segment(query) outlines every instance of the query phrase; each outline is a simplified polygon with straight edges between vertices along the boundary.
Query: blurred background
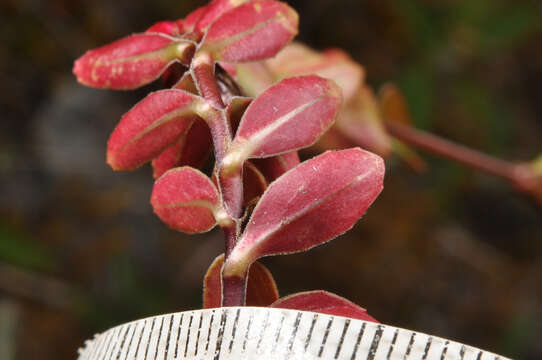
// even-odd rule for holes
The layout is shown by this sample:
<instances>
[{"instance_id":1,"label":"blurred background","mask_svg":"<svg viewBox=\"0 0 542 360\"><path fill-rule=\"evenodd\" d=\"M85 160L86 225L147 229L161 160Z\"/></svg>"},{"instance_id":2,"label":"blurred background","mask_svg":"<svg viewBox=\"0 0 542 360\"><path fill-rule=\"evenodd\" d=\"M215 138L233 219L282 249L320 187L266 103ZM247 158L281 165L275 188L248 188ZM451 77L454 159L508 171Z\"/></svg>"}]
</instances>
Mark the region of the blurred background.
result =
<instances>
[{"instance_id":1,"label":"blurred background","mask_svg":"<svg viewBox=\"0 0 542 360\"><path fill-rule=\"evenodd\" d=\"M116 324L146 316L201 307L201 282L208 265L222 250L221 235L217 231L190 237L170 230L153 215L149 200L153 180L149 166L130 173L115 173L105 165L106 140L120 117L154 86L131 92L98 91L78 85L71 73L72 62L85 51L146 28L157 20L180 18L205 1L3 0L0 4L0 322L0 359L73 359L85 339ZM264 259L276 278L282 296L302 290L324 289L338 293L367 308L381 322L446 337L515 358L542 359L542 211L503 181L466 169L451 162L423 154L430 167L426 174L416 174L394 159L388 162L385 190L353 230L336 240L307 253ZM289 2L301 15L299 39L316 48L342 47L366 68L368 83L375 86L392 80L406 93L416 126L507 159L530 160L542 150L542 2L514 0L303 0Z\"/></svg>"}]
</instances>

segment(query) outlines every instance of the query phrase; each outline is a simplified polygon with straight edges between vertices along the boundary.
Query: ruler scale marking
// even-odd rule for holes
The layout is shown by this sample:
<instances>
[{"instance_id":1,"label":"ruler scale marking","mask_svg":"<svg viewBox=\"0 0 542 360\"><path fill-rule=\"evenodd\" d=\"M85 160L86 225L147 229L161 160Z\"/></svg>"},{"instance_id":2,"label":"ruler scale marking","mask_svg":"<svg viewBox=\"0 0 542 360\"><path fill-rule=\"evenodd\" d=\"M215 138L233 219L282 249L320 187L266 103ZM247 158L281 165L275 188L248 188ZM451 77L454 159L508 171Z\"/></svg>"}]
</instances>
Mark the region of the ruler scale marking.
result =
<instances>
[{"instance_id":1,"label":"ruler scale marking","mask_svg":"<svg viewBox=\"0 0 542 360\"><path fill-rule=\"evenodd\" d=\"M216 360L251 359L261 358L279 360L291 359L318 358L344 360L348 359L381 360L387 359L422 360L508 360L503 357L452 341L437 337L380 324L342 317L286 309L239 307L200 310L152 317L120 325L95 336L85 343L85 348L79 351L79 360L179 360L183 359ZM258 329L259 336L251 335L252 329ZM184 351L178 347L184 345ZM205 331L207 335L205 344Z\"/></svg>"}]
</instances>

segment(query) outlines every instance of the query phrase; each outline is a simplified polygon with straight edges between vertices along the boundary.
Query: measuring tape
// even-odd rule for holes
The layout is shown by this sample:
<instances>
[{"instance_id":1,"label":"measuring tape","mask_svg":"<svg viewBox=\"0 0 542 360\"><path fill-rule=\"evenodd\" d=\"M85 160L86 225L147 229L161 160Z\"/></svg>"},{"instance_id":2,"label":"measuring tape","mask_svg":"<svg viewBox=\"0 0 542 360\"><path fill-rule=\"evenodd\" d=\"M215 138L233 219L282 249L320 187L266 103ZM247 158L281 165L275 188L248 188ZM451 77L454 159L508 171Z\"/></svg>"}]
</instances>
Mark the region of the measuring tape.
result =
<instances>
[{"instance_id":1,"label":"measuring tape","mask_svg":"<svg viewBox=\"0 0 542 360\"><path fill-rule=\"evenodd\" d=\"M508 360L503 357L459 343L441 338L381 324L342 317L310 312L271 308L245 307L229 307L184 312L152 317L132 322L112 328L88 341L80 351L79 360L151 360L200 359L204 360L255 359L324 359L405 360L409 359L430 360Z\"/></svg>"}]
</instances>

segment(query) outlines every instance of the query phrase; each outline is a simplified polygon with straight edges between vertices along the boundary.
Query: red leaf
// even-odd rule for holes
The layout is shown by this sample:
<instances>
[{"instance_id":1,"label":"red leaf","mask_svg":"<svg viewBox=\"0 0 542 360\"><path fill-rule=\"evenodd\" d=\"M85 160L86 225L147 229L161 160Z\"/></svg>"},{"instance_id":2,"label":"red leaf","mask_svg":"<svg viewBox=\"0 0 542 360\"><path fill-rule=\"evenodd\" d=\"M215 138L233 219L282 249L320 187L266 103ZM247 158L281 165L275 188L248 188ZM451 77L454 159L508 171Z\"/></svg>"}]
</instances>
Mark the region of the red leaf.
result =
<instances>
[{"instance_id":1,"label":"red leaf","mask_svg":"<svg viewBox=\"0 0 542 360\"><path fill-rule=\"evenodd\" d=\"M193 109L199 102L199 98L182 90L163 90L150 94L124 115L109 139L108 143L107 162L114 170L131 170L156 157L166 148L175 142L184 131L186 131L196 116Z\"/></svg>"},{"instance_id":2,"label":"red leaf","mask_svg":"<svg viewBox=\"0 0 542 360\"><path fill-rule=\"evenodd\" d=\"M280 299L270 305L270 307L308 311L322 313L331 315L340 316L378 323L378 321L368 314L367 310L348 300L335 294L321 290L297 293Z\"/></svg>"},{"instance_id":3,"label":"red leaf","mask_svg":"<svg viewBox=\"0 0 542 360\"><path fill-rule=\"evenodd\" d=\"M261 159L253 159L251 162L255 164L259 170L263 173L266 178L268 182L272 182L277 178L300 163L299 157L297 151L293 151L272 157Z\"/></svg>"},{"instance_id":4,"label":"red leaf","mask_svg":"<svg viewBox=\"0 0 542 360\"><path fill-rule=\"evenodd\" d=\"M256 261L250 268L247 285L246 306L259 306L263 307L268 306L277 300L279 296L278 290L272 275L264 265ZM214 308L222 306L222 290L221 271L224 260L224 253L215 259L209 268L204 278L203 308Z\"/></svg>"},{"instance_id":5,"label":"red leaf","mask_svg":"<svg viewBox=\"0 0 542 360\"><path fill-rule=\"evenodd\" d=\"M228 275L242 276L248 264L263 256L302 251L328 241L350 229L365 212L383 188L384 164L380 157L357 148L333 152L329 151L299 165L279 178L269 186L254 210L246 228L227 261Z\"/></svg>"},{"instance_id":6,"label":"red leaf","mask_svg":"<svg viewBox=\"0 0 542 360\"><path fill-rule=\"evenodd\" d=\"M184 33L183 20L178 20L176 21L161 21L154 24L145 31L147 33L160 33L172 36L178 37Z\"/></svg>"},{"instance_id":7,"label":"red leaf","mask_svg":"<svg viewBox=\"0 0 542 360\"><path fill-rule=\"evenodd\" d=\"M200 7L193 11L184 18L184 28L185 32L193 32L198 22L207 11L207 6L204 6Z\"/></svg>"},{"instance_id":8,"label":"red leaf","mask_svg":"<svg viewBox=\"0 0 542 360\"><path fill-rule=\"evenodd\" d=\"M286 79L268 89L250 104L243 117L236 135L231 147L229 161L240 163L246 159L251 158L267 157L309 146L317 140L332 124L340 107L341 97L341 90L331 81L315 76L306 76Z\"/></svg>"},{"instance_id":9,"label":"red leaf","mask_svg":"<svg viewBox=\"0 0 542 360\"><path fill-rule=\"evenodd\" d=\"M283 3L270 0L255 0L237 7L225 13L211 24L208 30L202 45L201 51L210 53L216 61L235 62L255 61L273 56L297 34L298 16L294 9Z\"/></svg>"},{"instance_id":10,"label":"red leaf","mask_svg":"<svg viewBox=\"0 0 542 360\"><path fill-rule=\"evenodd\" d=\"M153 175L155 180L168 170L176 167L185 166L193 167L198 169L204 166L210 154L212 148L210 131L208 126L203 120L199 119L194 122L188 131L184 132L176 143L168 148L152 161L153 171Z\"/></svg>"},{"instance_id":11,"label":"red leaf","mask_svg":"<svg viewBox=\"0 0 542 360\"><path fill-rule=\"evenodd\" d=\"M162 221L172 228L187 233L200 233L208 231L216 225L215 215L219 210L219 195L217 189L206 175L195 169L188 167L180 167L168 171L155 182L151 197L151 203L155 212Z\"/></svg>"},{"instance_id":12,"label":"red leaf","mask_svg":"<svg viewBox=\"0 0 542 360\"><path fill-rule=\"evenodd\" d=\"M147 33L145 34L137 34L121 39L110 44L87 52L75 62L73 72L77 77L78 81L88 86L100 88L123 89L133 89L146 84L158 78L165 69L174 61L186 62L194 53L194 44L183 40L177 40L171 37L156 33Z\"/></svg>"},{"instance_id":13,"label":"red leaf","mask_svg":"<svg viewBox=\"0 0 542 360\"><path fill-rule=\"evenodd\" d=\"M195 27L196 31L203 31L207 30L212 23L224 13L242 4L247 2L249 0L213 0L206 6L206 10L201 17L197 23Z\"/></svg>"}]
</instances>

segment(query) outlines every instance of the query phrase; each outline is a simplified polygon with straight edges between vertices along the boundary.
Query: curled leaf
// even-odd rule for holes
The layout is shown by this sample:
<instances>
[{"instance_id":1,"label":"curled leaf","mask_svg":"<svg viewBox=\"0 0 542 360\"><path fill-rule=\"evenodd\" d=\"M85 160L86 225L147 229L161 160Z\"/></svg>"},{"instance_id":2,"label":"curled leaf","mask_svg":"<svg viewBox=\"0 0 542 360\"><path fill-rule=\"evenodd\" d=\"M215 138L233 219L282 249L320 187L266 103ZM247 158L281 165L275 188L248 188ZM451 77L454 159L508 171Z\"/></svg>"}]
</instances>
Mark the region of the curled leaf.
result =
<instances>
[{"instance_id":1,"label":"curled leaf","mask_svg":"<svg viewBox=\"0 0 542 360\"><path fill-rule=\"evenodd\" d=\"M246 205L254 201L262 195L267 187L267 182L265 177L259 170L256 166L249 161L244 163L243 176L243 184L244 188L243 192L244 200L244 204Z\"/></svg>"},{"instance_id":2,"label":"curled leaf","mask_svg":"<svg viewBox=\"0 0 542 360\"><path fill-rule=\"evenodd\" d=\"M237 130L242 117L245 111L253 99L249 97L233 96L227 106L226 111L232 128L232 132L235 133Z\"/></svg>"},{"instance_id":3,"label":"curled leaf","mask_svg":"<svg viewBox=\"0 0 542 360\"><path fill-rule=\"evenodd\" d=\"M298 293L284 297L271 304L270 307L317 312L331 315L340 316L378 323L378 321L368 314L367 310L348 300L335 294L321 290Z\"/></svg>"},{"instance_id":4,"label":"curled leaf","mask_svg":"<svg viewBox=\"0 0 542 360\"><path fill-rule=\"evenodd\" d=\"M231 147L228 161L239 164L246 159L267 157L299 149L313 144L333 123L340 107L341 99L341 90L331 81L315 76L307 76L286 79L268 89L250 104L242 118L240 125Z\"/></svg>"},{"instance_id":5,"label":"curled leaf","mask_svg":"<svg viewBox=\"0 0 542 360\"><path fill-rule=\"evenodd\" d=\"M212 23L208 30L200 50L209 53L215 61L236 62L256 61L273 56L297 34L298 16L294 9L283 3L271 0L255 0L236 7L226 12Z\"/></svg>"},{"instance_id":6,"label":"curled leaf","mask_svg":"<svg viewBox=\"0 0 542 360\"><path fill-rule=\"evenodd\" d=\"M156 157L165 149L175 142L183 132L185 132L196 118L194 108L199 102L199 98L182 90L162 90L150 94L124 115L108 140L107 162L114 170L131 170Z\"/></svg>"},{"instance_id":7,"label":"curled leaf","mask_svg":"<svg viewBox=\"0 0 542 360\"><path fill-rule=\"evenodd\" d=\"M216 223L215 216L220 211L219 196L217 189L206 175L195 169L188 167L180 167L168 171L155 182L151 197L151 203L154 211L162 221L172 228L187 233L200 233L208 231L214 227Z\"/></svg>"},{"instance_id":8,"label":"curled leaf","mask_svg":"<svg viewBox=\"0 0 542 360\"><path fill-rule=\"evenodd\" d=\"M124 89L131 89L139 87L157 79L172 62L179 61L186 64L193 54L195 47L194 43L157 33L146 33L142 34L136 34L116 41L110 44L87 52L75 62L73 72L77 77L78 81L88 86L99 88Z\"/></svg>"},{"instance_id":9,"label":"curled leaf","mask_svg":"<svg viewBox=\"0 0 542 360\"><path fill-rule=\"evenodd\" d=\"M212 148L210 131L206 123L203 120L199 119L194 121L189 130L184 132L176 143L165 150L156 158L152 162L154 179L158 178L169 169L182 166L188 166L200 169L204 166L210 154Z\"/></svg>"},{"instance_id":10,"label":"curled leaf","mask_svg":"<svg viewBox=\"0 0 542 360\"><path fill-rule=\"evenodd\" d=\"M279 296L278 290L273 277L269 270L262 263L256 262L250 267L248 278L246 293L246 306L268 306L277 300ZM213 262L209 268L204 278L203 303L203 308L214 308L222 306L222 285L221 272L224 259L224 254L220 254Z\"/></svg>"},{"instance_id":11,"label":"curled leaf","mask_svg":"<svg viewBox=\"0 0 542 360\"><path fill-rule=\"evenodd\" d=\"M182 77L171 87L175 89L183 90L196 95L198 94L198 91L191 74L189 71L183 73Z\"/></svg>"},{"instance_id":12,"label":"curled leaf","mask_svg":"<svg viewBox=\"0 0 542 360\"><path fill-rule=\"evenodd\" d=\"M357 148L339 151L329 151L299 165L276 180L269 186L254 210L246 228L226 263L225 273L229 276L242 277L248 265L257 259L264 256L303 251L330 240L351 228L373 202L383 188L384 166L383 160L378 156Z\"/></svg>"}]
</instances>

